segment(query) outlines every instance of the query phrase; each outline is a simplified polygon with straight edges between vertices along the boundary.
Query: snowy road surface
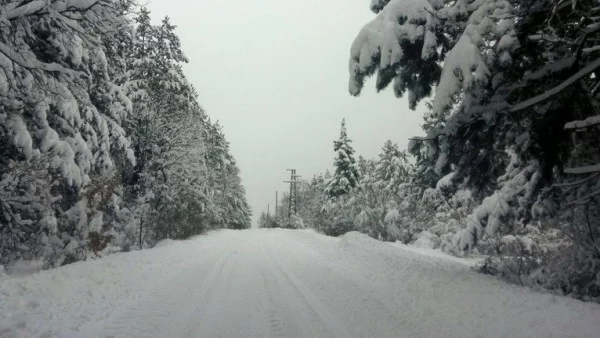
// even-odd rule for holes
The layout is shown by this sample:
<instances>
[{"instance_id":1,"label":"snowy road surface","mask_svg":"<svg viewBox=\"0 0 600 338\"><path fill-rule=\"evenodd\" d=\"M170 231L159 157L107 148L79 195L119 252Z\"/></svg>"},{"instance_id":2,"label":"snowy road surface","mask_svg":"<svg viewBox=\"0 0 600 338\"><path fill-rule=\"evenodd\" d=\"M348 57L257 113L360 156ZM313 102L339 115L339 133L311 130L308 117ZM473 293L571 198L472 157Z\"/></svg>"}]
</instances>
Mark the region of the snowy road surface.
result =
<instances>
[{"instance_id":1,"label":"snowy road surface","mask_svg":"<svg viewBox=\"0 0 600 338\"><path fill-rule=\"evenodd\" d=\"M154 249L113 255L96 261L78 263L24 277L0 276L0 337L600 337L600 306L520 288L471 271L466 261L443 255L425 255L403 246L378 242L353 232L340 238L329 238L310 231L266 230L218 231L186 241L167 242Z\"/></svg>"}]
</instances>

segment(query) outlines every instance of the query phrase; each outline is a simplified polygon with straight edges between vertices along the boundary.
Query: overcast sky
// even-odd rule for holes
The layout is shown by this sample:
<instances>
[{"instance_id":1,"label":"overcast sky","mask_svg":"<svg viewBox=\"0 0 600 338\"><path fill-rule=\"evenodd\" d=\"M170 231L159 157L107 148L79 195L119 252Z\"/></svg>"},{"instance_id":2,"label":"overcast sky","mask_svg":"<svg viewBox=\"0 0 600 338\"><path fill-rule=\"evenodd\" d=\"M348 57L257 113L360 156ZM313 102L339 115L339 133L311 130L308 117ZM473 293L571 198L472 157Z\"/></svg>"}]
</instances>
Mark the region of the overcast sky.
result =
<instances>
[{"instance_id":1,"label":"overcast sky","mask_svg":"<svg viewBox=\"0 0 600 338\"><path fill-rule=\"evenodd\" d=\"M289 188L283 181L289 178L285 168L295 168L304 179L333 167L333 140L338 137L341 119L346 117L349 136L357 153L367 157L376 157L385 141L389 138L405 149L409 137L421 134L422 112L409 111L406 99L397 99L390 90L376 94L373 81L369 81L360 97L353 97L348 94L348 60L351 43L361 27L374 17L367 0L304 0L298 1L264 0L155 0L148 3L156 21L167 15L172 18L182 42L183 49L190 61L184 69L189 81L197 88L200 103L212 118L222 124L232 152L238 163L255 220L270 202L273 211L276 190L283 192Z\"/></svg>"}]
</instances>

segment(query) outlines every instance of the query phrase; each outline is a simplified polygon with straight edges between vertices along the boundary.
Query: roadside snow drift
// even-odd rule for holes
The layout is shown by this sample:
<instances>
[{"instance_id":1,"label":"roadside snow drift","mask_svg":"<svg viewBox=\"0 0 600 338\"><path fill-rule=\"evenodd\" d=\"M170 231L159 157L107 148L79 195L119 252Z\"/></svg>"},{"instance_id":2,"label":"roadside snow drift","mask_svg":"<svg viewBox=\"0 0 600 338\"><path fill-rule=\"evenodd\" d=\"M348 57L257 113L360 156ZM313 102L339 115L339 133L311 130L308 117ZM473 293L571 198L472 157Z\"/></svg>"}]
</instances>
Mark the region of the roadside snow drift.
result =
<instances>
[{"instance_id":1,"label":"roadside snow drift","mask_svg":"<svg viewBox=\"0 0 600 338\"><path fill-rule=\"evenodd\" d=\"M357 233L350 233L340 238L326 237L310 231L272 230L220 231L185 241L164 242L156 249L113 255L101 260L79 263L27 276L0 276L0 337L275 337L594 337L600 334L600 306L520 288L471 271L470 262L439 254L432 255L426 250L379 242Z\"/></svg>"}]
</instances>

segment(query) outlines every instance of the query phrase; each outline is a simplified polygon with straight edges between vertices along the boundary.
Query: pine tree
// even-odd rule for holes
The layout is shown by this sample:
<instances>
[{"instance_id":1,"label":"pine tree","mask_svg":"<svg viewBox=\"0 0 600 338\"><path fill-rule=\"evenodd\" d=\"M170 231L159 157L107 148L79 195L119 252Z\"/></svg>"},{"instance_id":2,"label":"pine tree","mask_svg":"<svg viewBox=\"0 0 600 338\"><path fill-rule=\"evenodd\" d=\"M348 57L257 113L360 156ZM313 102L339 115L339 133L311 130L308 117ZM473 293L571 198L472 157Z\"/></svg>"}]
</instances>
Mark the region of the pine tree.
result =
<instances>
[{"instance_id":1,"label":"pine tree","mask_svg":"<svg viewBox=\"0 0 600 338\"><path fill-rule=\"evenodd\" d=\"M374 176L377 185L385 190L387 190L394 194L397 193L402 183L408 183L411 179L412 175L410 166L407 160L408 156L405 152L399 150L397 145L388 140L384 145L375 169Z\"/></svg>"},{"instance_id":2,"label":"pine tree","mask_svg":"<svg viewBox=\"0 0 600 338\"><path fill-rule=\"evenodd\" d=\"M339 197L348 193L353 189L357 187L359 180L359 175L356 163L354 157L354 151L350 144L351 142L347 135L345 120L344 118L341 123L340 139L334 142L334 152L336 152L336 157L334 162L335 172L332 178L327 183L325 190L327 195L331 198Z\"/></svg>"}]
</instances>

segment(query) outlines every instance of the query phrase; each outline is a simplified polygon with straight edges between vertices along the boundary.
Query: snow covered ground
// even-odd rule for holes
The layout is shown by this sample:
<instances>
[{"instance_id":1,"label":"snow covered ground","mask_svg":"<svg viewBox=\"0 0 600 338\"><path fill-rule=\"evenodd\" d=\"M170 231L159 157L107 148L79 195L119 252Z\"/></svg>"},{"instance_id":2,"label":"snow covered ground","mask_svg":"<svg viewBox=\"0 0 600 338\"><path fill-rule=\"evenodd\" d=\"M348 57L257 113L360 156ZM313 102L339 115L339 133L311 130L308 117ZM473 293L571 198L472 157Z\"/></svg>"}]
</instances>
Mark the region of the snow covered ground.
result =
<instances>
[{"instance_id":1,"label":"snow covered ground","mask_svg":"<svg viewBox=\"0 0 600 338\"><path fill-rule=\"evenodd\" d=\"M113 255L97 261L83 262L27 276L0 276L0 337L417 337L600 337L600 305L531 291L470 271L470 262L387 243L378 242L357 233L350 233L340 238L326 237L310 231L300 231L259 229L243 231L217 231L185 241L167 241L155 249Z\"/></svg>"}]
</instances>

